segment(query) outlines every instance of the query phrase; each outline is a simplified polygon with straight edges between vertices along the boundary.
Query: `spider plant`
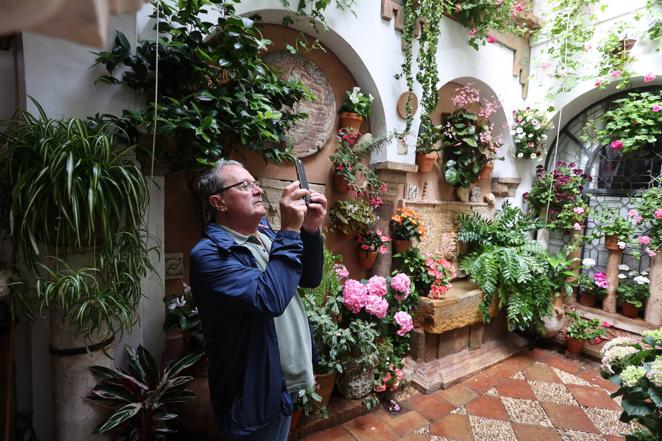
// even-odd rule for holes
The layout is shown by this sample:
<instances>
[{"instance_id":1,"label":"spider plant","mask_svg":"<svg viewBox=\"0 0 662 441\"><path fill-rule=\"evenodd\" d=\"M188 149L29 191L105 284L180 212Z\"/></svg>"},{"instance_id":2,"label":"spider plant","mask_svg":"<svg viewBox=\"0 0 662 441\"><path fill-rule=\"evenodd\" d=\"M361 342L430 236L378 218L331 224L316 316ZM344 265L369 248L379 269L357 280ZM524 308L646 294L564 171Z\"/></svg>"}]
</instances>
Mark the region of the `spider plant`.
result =
<instances>
[{"instance_id":1,"label":"spider plant","mask_svg":"<svg viewBox=\"0 0 662 441\"><path fill-rule=\"evenodd\" d=\"M100 120L72 118L68 119L49 119L41 106L33 100L38 110L38 117L21 110L6 124L4 132L0 133L0 176L3 188L10 189L0 196L0 215L10 236L16 244L17 253L36 280L38 306L41 311L55 307L75 330L87 336L105 326L111 331L130 328L135 319L136 306L140 297L140 279L151 267L148 258L149 249L142 223L148 200L147 182L138 168L129 160L130 146L125 145L126 135L118 126ZM86 253L91 256L85 267L77 269L72 255Z\"/></svg>"}]
</instances>

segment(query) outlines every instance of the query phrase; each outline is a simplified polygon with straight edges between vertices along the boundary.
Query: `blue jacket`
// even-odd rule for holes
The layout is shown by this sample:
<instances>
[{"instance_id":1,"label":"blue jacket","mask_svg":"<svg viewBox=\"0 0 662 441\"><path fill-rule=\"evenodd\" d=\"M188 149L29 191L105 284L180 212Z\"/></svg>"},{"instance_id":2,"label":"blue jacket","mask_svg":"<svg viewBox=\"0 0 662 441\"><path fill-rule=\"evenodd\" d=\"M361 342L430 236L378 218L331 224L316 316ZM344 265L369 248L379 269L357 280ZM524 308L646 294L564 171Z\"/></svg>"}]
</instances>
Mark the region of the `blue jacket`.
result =
<instances>
[{"instance_id":1,"label":"blue jacket","mask_svg":"<svg viewBox=\"0 0 662 441\"><path fill-rule=\"evenodd\" d=\"M321 281L323 258L322 238L320 233L281 231L275 234L264 218L258 228L273 239L269 262L264 273L259 269L250 251L243 246L236 244L223 228L213 223L208 224L201 240L192 250L190 261L190 283L194 299L199 311L206 343L205 348L209 361L209 384L211 398L217 422L223 431L232 436L247 435L263 427L280 415L292 414L293 402L287 391L281 368L274 318L282 314L297 290L297 286L316 287Z\"/></svg>"}]
</instances>

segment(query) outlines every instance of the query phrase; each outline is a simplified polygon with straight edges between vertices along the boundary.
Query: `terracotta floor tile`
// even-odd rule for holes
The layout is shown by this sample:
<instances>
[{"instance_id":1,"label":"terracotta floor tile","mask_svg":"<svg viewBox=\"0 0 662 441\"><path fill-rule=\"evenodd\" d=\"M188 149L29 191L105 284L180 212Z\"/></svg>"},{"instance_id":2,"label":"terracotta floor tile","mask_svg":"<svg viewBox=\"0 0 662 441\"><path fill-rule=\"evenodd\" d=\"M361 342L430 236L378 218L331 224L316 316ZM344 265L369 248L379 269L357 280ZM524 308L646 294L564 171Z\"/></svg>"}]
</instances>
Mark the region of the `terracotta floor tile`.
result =
<instances>
[{"instance_id":1,"label":"terracotta floor tile","mask_svg":"<svg viewBox=\"0 0 662 441\"><path fill-rule=\"evenodd\" d=\"M568 429L591 433L597 433L597 429L581 407L549 402L540 402L555 427L564 429Z\"/></svg>"},{"instance_id":2,"label":"terracotta floor tile","mask_svg":"<svg viewBox=\"0 0 662 441\"><path fill-rule=\"evenodd\" d=\"M598 370L591 369L579 373L578 376L583 379L591 383L599 386L605 389L610 393L614 392L619 388L615 384L610 381L606 379L602 378Z\"/></svg>"},{"instance_id":3,"label":"terracotta floor tile","mask_svg":"<svg viewBox=\"0 0 662 441\"><path fill-rule=\"evenodd\" d=\"M524 371L524 375L527 380L536 381L548 382L555 383L561 383L560 378L556 374L550 367L543 364L538 363L531 366Z\"/></svg>"},{"instance_id":4,"label":"terracotta floor tile","mask_svg":"<svg viewBox=\"0 0 662 441\"><path fill-rule=\"evenodd\" d=\"M557 368L565 371L572 374L575 374L581 369L582 365L575 360L571 360L560 354L556 356L551 357L545 362L548 366Z\"/></svg>"},{"instance_id":5,"label":"terracotta floor tile","mask_svg":"<svg viewBox=\"0 0 662 441\"><path fill-rule=\"evenodd\" d=\"M456 406L460 406L478 397L478 394L474 391L460 384L458 384L448 389L440 391L439 394L440 395L452 404Z\"/></svg>"},{"instance_id":6,"label":"terracotta floor tile","mask_svg":"<svg viewBox=\"0 0 662 441\"><path fill-rule=\"evenodd\" d=\"M421 394L413 396L406 401L406 405L412 409L417 411L423 417L430 421L433 421L441 418L449 414L457 406L454 406L442 397L439 393L434 393L436 394L426 395Z\"/></svg>"},{"instance_id":7,"label":"terracotta floor tile","mask_svg":"<svg viewBox=\"0 0 662 441\"><path fill-rule=\"evenodd\" d=\"M390 428L394 430L398 435L403 436L423 426L429 424L428 420L422 416L415 410L404 412L395 415L391 415L384 411L383 410L383 415L380 415L383 420L388 424Z\"/></svg>"},{"instance_id":8,"label":"terracotta floor tile","mask_svg":"<svg viewBox=\"0 0 662 441\"><path fill-rule=\"evenodd\" d=\"M579 404L584 406L616 410L621 410L621 408L610 396L607 392L600 388L576 385L566 385L566 387L575 398Z\"/></svg>"},{"instance_id":9,"label":"terracotta floor tile","mask_svg":"<svg viewBox=\"0 0 662 441\"><path fill-rule=\"evenodd\" d=\"M506 380L506 378L498 378L489 376L484 373L479 373L481 374L476 375L461 383L461 385L469 388L480 394L484 393L495 386L502 381Z\"/></svg>"},{"instance_id":10,"label":"terracotta floor tile","mask_svg":"<svg viewBox=\"0 0 662 441\"><path fill-rule=\"evenodd\" d=\"M532 400L536 400L536 396L529 385L526 381L514 380L510 379L497 386L497 391L499 395L509 397L515 398Z\"/></svg>"},{"instance_id":11,"label":"terracotta floor tile","mask_svg":"<svg viewBox=\"0 0 662 441\"><path fill-rule=\"evenodd\" d=\"M355 441L355 439L343 426L337 426L332 428L314 433L310 435L303 439L303 441Z\"/></svg>"},{"instance_id":12,"label":"terracotta floor tile","mask_svg":"<svg viewBox=\"0 0 662 441\"><path fill-rule=\"evenodd\" d=\"M518 441L561 441L561 437L557 433L556 429L545 427L525 424L511 423L517 437Z\"/></svg>"},{"instance_id":13,"label":"terracotta floor tile","mask_svg":"<svg viewBox=\"0 0 662 441\"><path fill-rule=\"evenodd\" d=\"M391 441L396 440L399 438L398 434L389 427L385 422L385 421L374 414L368 414L349 421L343 425L358 441Z\"/></svg>"},{"instance_id":14,"label":"terracotta floor tile","mask_svg":"<svg viewBox=\"0 0 662 441\"><path fill-rule=\"evenodd\" d=\"M467 414L491 419L502 420L509 420L508 414L500 399L496 397L481 396L466 404Z\"/></svg>"},{"instance_id":15,"label":"terracotta floor tile","mask_svg":"<svg viewBox=\"0 0 662 441\"><path fill-rule=\"evenodd\" d=\"M473 441L473 437L470 423L468 417L463 415L449 415L430 425L430 433L433 435L450 438L459 441Z\"/></svg>"}]
</instances>

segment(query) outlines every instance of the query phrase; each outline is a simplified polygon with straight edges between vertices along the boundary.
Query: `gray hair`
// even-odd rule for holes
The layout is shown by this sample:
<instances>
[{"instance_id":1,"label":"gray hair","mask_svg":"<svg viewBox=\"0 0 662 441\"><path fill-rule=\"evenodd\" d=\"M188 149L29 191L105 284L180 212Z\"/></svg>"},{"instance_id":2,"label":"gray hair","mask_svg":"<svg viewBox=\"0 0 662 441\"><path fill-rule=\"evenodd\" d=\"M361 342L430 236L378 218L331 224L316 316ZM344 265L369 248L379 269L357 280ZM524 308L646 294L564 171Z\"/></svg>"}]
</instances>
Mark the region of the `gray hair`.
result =
<instances>
[{"instance_id":1,"label":"gray hair","mask_svg":"<svg viewBox=\"0 0 662 441\"><path fill-rule=\"evenodd\" d=\"M213 168L199 179L198 184L198 194L202 203L213 219L214 208L209 203L209 197L216 193L225 186L225 178L222 174L222 169L228 166L235 166L244 167L242 163L234 160L224 160L222 159L217 162Z\"/></svg>"}]
</instances>

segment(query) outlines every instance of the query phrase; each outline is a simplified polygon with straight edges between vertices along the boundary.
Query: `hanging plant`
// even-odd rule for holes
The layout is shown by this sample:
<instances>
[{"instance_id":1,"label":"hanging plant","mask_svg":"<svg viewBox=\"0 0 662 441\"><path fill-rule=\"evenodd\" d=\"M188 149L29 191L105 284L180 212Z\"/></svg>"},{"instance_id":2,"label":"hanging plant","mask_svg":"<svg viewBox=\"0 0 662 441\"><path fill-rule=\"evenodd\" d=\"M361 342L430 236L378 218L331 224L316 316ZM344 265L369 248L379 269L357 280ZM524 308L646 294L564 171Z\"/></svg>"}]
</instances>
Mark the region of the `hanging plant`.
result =
<instances>
[{"instance_id":1,"label":"hanging plant","mask_svg":"<svg viewBox=\"0 0 662 441\"><path fill-rule=\"evenodd\" d=\"M191 167L197 163L210 164L225 156L239 144L262 153L265 158L277 162L292 159L291 147L286 144L286 133L293 124L307 115L291 110L300 99L315 99L300 80L281 80L275 71L262 61L260 55L271 42L263 38L255 25L255 19L237 15L231 2L217 2L214 6L219 13L215 23L202 18L209 12L204 2L191 2L180 2L176 5L160 1L159 40L159 78L158 122L154 128L156 105L154 100L156 69L156 41L141 41L134 54L126 37L118 31L112 51L97 53L96 62L105 66L109 74L100 77L99 81L111 84L123 84L136 91L144 101L144 107L138 111L124 110L123 119L129 126L174 139L177 145L173 160L180 168ZM150 16L156 19L156 11Z\"/></svg>"},{"instance_id":2,"label":"hanging plant","mask_svg":"<svg viewBox=\"0 0 662 441\"><path fill-rule=\"evenodd\" d=\"M412 65L413 63L413 44L416 22L418 18L418 14L416 9L413 5L414 0L405 0L404 7L404 26L402 34L403 61L402 66L402 73L394 75L396 79L404 78L407 85L408 95L405 107L406 111L406 121L405 134L410 132L413 120L413 111L412 98L414 94L414 78Z\"/></svg>"},{"instance_id":3,"label":"hanging plant","mask_svg":"<svg viewBox=\"0 0 662 441\"><path fill-rule=\"evenodd\" d=\"M552 10L553 15L543 32L544 37L550 41L546 51L548 59L542 62L541 67L554 79L560 82L559 87L550 89L547 98L552 99L558 95L572 89L578 81L585 78L578 73L584 64L583 53L589 49L588 43L594 35L596 17L592 11L595 5L600 3L600 0L557 0Z\"/></svg>"},{"instance_id":4,"label":"hanging plant","mask_svg":"<svg viewBox=\"0 0 662 441\"><path fill-rule=\"evenodd\" d=\"M542 160L544 147L548 136L546 132L553 127L553 123L551 123L544 112L538 109L529 108L514 110L513 115L514 123L512 127L514 145L515 149L514 153L516 158L521 159L535 159Z\"/></svg>"},{"instance_id":5,"label":"hanging plant","mask_svg":"<svg viewBox=\"0 0 662 441\"><path fill-rule=\"evenodd\" d=\"M604 128L597 131L598 141L604 145L609 145L612 150L620 150L624 154L629 154L647 146L655 144L662 134L662 91L655 92L631 92L626 97L614 101L614 107L603 114L601 118L604 124Z\"/></svg>"},{"instance_id":6,"label":"hanging plant","mask_svg":"<svg viewBox=\"0 0 662 441\"><path fill-rule=\"evenodd\" d=\"M623 89L630 86L632 73L629 68L636 60L630 50L636 41L635 39L629 38L624 24L620 24L614 30L610 31L598 47L600 58L597 69L598 73L598 78L595 83L595 87L605 88L611 81L618 81L617 89Z\"/></svg>"},{"instance_id":7,"label":"hanging plant","mask_svg":"<svg viewBox=\"0 0 662 441\"><path fill-rule=\"evenodd\" d=\"M421 116L416 148L416 153L429 153L439 149L435 145L437 140L433 130L431 115L436 108L438 101L438 85L439 81L438 68L436 59L438 43L440 34L440 22L443 10L443 3L436 0L421 0L418 10L421 17L425 17L423 27L419 41L420 47L417 59L419 70L416 77L422 88L422 97L421 101L423 110Z\"/></svg>"}]
</instances>

